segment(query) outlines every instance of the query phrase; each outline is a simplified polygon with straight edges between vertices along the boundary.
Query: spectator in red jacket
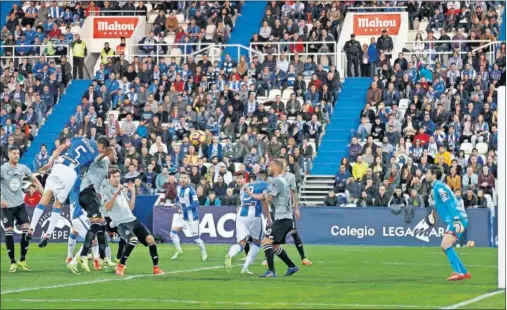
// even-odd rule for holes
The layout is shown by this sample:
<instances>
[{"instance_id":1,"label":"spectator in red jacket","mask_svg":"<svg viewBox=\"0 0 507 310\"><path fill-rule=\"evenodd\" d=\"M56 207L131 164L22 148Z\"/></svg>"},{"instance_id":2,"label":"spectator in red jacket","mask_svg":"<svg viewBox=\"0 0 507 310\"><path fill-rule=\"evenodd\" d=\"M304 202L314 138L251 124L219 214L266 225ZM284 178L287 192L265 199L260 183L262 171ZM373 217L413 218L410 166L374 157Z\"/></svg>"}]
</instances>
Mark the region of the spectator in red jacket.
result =
<instances>
[{"instance_id":1,"label":"spectator in red jacket","mask_svg":"<svg viewBox=\"0 0 507 310\"><path fill-rule=\"evenodd\" d=\"M25 194L24 201L27 207L36 207L39 202L40 202L41 198L41 193L39 193L36 189L35 185L31 184L29 188L29 189L28 193Z\"/></svg>"}]
</instances>

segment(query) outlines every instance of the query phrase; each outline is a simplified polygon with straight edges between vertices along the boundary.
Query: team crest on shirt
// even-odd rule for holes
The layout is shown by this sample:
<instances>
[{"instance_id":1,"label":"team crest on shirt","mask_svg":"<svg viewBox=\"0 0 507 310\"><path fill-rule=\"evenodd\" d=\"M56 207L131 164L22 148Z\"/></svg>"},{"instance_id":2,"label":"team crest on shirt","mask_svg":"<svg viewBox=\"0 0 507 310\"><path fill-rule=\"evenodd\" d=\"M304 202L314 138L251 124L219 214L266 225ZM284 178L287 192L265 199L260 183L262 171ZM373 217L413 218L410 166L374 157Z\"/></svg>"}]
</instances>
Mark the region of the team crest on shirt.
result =
<instances>
[{"instance_id":1,"label":"team crest on shirt","mask_svg":"<svg viewBox=\"0 0 507 310\"><path fill-rule=\"evenodd\" d=\"M445 202L448 200L449 200L449 196L445 190L441 188L438 191L438 193L442 201Z\"/></svg>"}]
</instances>

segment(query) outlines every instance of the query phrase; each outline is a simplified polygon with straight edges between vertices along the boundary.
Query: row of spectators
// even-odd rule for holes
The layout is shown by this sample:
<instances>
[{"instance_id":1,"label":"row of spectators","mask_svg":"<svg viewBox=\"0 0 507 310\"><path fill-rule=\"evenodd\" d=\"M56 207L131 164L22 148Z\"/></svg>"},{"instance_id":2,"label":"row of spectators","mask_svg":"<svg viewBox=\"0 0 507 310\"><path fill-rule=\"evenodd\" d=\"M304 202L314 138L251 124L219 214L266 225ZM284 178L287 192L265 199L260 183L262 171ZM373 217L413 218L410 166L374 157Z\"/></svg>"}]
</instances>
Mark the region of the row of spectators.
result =
<instances>
[{"instance_id":1,"label":"row of spectators","mask_svg":"<svg viewBox=\"0 0 507 310\"><path fill-rule=\"evenodd\" d=\"M505 42L497 49L495 63L490 65L482 53L478 58L470 54L461 58L456 51L444 68L439 62L435 64L409 61L400 52L391 69L389 61L384 62L382 69L376 72L367 94L365 107L359 115L361 122L351 140L348 158L344 159L336 175L334 191L325 200L326 205L387 206L397 210L402 206L427 206L431 204L430 185L425 180L425 173L432 164L443 166L445 173L443 179L463 200L464 207L491 205L495 199L497 165L498 123L498 87L505 84Z\"/></svg>"}]
</instances>

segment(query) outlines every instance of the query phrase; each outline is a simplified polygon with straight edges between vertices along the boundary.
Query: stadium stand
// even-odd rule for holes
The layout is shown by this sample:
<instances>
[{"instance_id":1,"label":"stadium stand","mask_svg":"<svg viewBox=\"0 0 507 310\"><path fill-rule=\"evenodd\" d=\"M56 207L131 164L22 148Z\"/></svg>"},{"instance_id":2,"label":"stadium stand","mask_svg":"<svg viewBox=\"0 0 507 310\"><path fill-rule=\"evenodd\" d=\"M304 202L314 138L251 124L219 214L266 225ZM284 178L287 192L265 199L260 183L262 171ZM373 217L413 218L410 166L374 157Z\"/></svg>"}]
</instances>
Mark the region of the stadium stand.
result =
<instances>
[{"instance_id":1,"label":"stadium stand","mask_svg":"<svg viewBox=\"0 0 507 310\"><path fill-rule=\"evenodd\" d=\"M50 152L56 140L76 136L96 137L102 134L108 135L119 153L121 169L129 180L135 181L140 193L163 193L169 201L174 199L173 180L169 175L184 170L190 172L203 203L213 191L221 201L232 201L227 195L227 187L236 195L239 190L230 176L237 170L253 176L274 158L285 157L301 188L301 201L306 205L321 205L330 188L336 192L339 206L382 204L361 199L362 191L374 187L368 195L374 198L381 182L386 182L388 199L400 183L409 196L413 177L421 164L417 152L429 152L434 161L441 144L446 149L440 155L449 167L455 158L460 168L456 178L465 179L468 158L480 158L494 174L496 87L505 83L505 45L486 47L482 57L471 51L487 42L471 42L456 45L442 40L448 38L479 38L493 43L499 35L496 7L488 2L474 7L460 1L459 8L439 4L407 5L413 28L402 55L390 55L389 40L378 36L356 53L361 60L360 78L347 77L342 84L342 77L352 75L338 62L346 58L336 45L347 12L378 4L367 1L341 2L253 2L148 2L118 1L81 3L74 2L53 4L26 3L13 8L2 31L3 74L1 78L2 114L2 146L8 145L10 135L18 145L27 145L23 161L39 167L47 155L39 151L44 143ZM146 16L146 31L139 42L104 47L92 66L91 80L77 80L75 66L64 61L77 54L72 53L77 34L87 18L98 16L131 16ZM486 193L494 200L493 185L472 188L474 196ZM372 166L375 184L368 187L367 166ZM429 142L418 148L413 137L429 141L434 134L435 143ZM399 176L408 161L413 160L409 175ZM474 167L477 178L488 179L488 174ZM191 143L201 138L195 131L204 131L205 142ZM38 121L30 119L32 105ZM389 5L378 7L379 11L390 11ZM486 60L494 49L494 63ZM465 15L466 24L453 18ZM357 125L366 112L366 124ZM359 154L367 165L356 163ZM346 172L339 172L345 157ZM373 78L378 90L369 89ZM258 15L258 22L244 17ZM448 55L455 47L458 56ZM387 178L384 173L397 166ZM380 156L381 162L375 166L376 155ZM409 115L412 119L412 127L408 126ZM73 74L75 78L65 92ZM398 145L402 137L407 144ZM330 174L338 170L335 180ZM24 135L16 131L18 124ZM371 134L374 142L366 142ZM55 104L64 100L70 104Z\"/></svg>"}]
</instances>

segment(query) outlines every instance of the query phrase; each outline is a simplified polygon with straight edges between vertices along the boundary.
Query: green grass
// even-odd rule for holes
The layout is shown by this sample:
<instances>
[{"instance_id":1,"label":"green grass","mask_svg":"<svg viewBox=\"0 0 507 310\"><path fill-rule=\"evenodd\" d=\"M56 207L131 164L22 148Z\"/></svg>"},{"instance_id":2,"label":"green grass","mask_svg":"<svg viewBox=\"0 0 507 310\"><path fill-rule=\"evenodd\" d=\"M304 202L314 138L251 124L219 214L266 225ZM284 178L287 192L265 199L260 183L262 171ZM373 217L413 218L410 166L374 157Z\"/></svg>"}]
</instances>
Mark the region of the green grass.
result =
<instances>
[{"instance_id":1,"label":"green grass","mask_svg":"<svg viewBox=\"0 0 507 310\"><path fill-rule=\"evenodd\" d=\"M440 308L456 304L495 290L497 278L497 249L485 248L458 249L459 254L473 275L472 279L454 283L444 281L450 273L447 259L438 248L406 247L376 247L306 246L307 256L315 263L310 267L302 266L300 272L291 277L283 277L286 267L277 259L278 279L262 279L255 276L240 275L239 258L244 257L242 253L237 256L233 271L229 274L221 267L229 245L208 245L209 260L202 263L197 245L184 245L184 254L176 261L170 261L174 248L170 245L159 245L160 266L169 274L162 276L151 276L152 268L148 250L139 245L130 258L124 279L110 272L100 271L75 275L65 268L66 244L51 243L43 250L32 244L27 258L33 272L19 271L11 275L7 272L9 263L4 245L1 246L1 308L31 309L37 308L269 308ZM505 292L465 306L464 308L505 309ZM259 259L250 269L258 275L265 271ZM293 245L286 245L289 255L295 259L299 257ZM19 254L19 244L15 252ZM112 245L114 253L117 245Z\"/></svg>"}]
</instances>

